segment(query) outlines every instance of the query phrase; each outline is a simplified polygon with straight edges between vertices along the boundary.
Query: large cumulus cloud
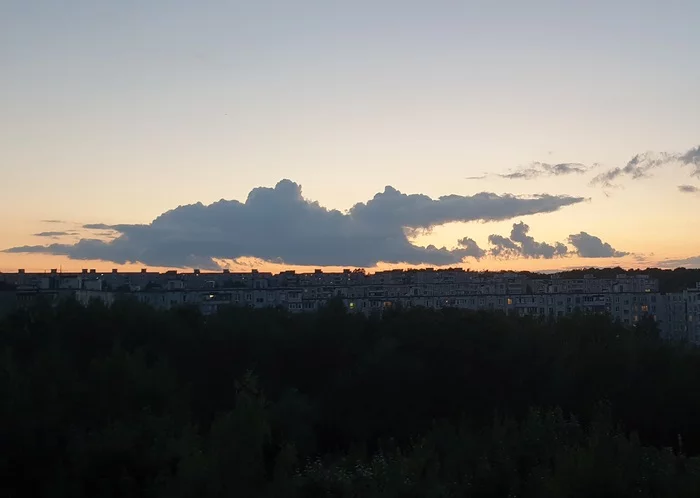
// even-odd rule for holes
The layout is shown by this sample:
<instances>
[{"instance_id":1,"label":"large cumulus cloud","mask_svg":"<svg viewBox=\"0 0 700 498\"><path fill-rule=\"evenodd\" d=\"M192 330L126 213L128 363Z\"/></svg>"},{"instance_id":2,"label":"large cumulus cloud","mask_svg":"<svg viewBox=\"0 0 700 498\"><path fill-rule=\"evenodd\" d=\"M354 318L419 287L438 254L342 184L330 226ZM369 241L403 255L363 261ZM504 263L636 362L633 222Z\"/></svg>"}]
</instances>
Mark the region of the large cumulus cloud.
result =
<instances>
[{"instance_id":1,"label":"large cumulus cloud","mask_svg":"<svg viewBox=\"0 0 700 498\"><path fill-rule=\"evenodd\" d=\"M118 263L137 262L156 266L218 268L217 260L252 257L294 265L324 265L373 266L379 262L444 265L460 263L466 257L478 258L486 254L473 240L466 238L459 240L455 248L412 245L406 234L406 229L425 229L451 222L496 221L539 213L547 213L585 201L582 197L543 194L528 197L484 192L469 196L449 195L435 199L419 194L407 195L389 186L366 202L357 203L346 213L330 209L303 198L300 185L288 180L282 180L274 188L256 187L249 194L245 202L221 200L210 205L195 204L178 207L159 216L150 223L141 225L107 225L100 223L86 224L85 229L111 229L119 235L109 242L89 237L72 244L13 247L5 251L17 253L43 253L65 255L75 259L99 259Z\"/></svg>"}]
</instances>

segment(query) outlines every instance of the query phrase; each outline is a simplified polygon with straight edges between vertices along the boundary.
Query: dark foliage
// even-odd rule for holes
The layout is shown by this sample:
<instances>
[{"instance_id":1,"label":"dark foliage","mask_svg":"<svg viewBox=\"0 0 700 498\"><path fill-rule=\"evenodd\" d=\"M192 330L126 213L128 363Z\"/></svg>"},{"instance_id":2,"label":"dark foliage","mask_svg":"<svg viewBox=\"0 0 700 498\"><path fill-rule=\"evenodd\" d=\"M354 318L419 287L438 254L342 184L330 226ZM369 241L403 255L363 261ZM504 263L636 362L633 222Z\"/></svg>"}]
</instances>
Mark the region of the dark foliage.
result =
<instances>
[{"instance_id":1,"label":"dark foliage","mask_svg":"<svg viewBox=\"0 0 700 498\"><path fill-rule=\"evenodd\" d=\"M108 309L96 303L84 308L72 302L15 312L0 323L0 495L50 497L271 497L358 496L427 497L482 496L487 497L696 496L700 485L700 399L693 388L700 383L700 354L694 348L660 343L651 322L629 330L603 316L575 316L553 323L483 312L410 310L366 318L332 304L315 314L291 315L283 311L231 308L208 318L187 307L163 313L125 300Z\"/></svg>"}]
</instances>

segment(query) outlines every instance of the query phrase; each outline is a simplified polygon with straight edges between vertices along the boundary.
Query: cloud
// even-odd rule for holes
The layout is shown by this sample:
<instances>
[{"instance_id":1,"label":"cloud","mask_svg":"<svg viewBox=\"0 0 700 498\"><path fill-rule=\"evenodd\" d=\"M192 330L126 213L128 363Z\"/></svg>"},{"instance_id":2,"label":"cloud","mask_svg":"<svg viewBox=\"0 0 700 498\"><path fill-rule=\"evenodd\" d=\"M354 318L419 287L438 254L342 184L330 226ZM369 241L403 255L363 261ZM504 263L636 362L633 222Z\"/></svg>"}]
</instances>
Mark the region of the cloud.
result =
<instances>
[{"instance_id":1,"label":"cloud","mask_svg":"<svg viewBox=\"0 0 700 498\"><path fill-rule=\"evenodd\" d=\"M681 259L668 259L663 261L659 263L659 266L663 268L677 268L681 267L690 268L700 268L700 256L695 256Z\"/></svg>"},{"instance_id":2,"label":"cloud","mask_svg":"<svg viewBox=\"0 0 700 498\"><path fill-rule=\"evenodd\" d=\"M486 255L486 251L480 248L476 242L470 238L466 237L459 240L457 245L462 248L464 252L466 257L471 257L478 260Z\"/></svg>"},{"instance_id":3,"label":"cloud","mask_svg":"<svg viewBox=\"0 0 700 498\"><path fill-rule=\"evenodd\" d=\"M486 178L487 178L488 175L484 174L483 175L477 176L470 176L464 178L467 180L482 180Z\"/></svg>"},{"instance_id":4,"label":"cloud","mask_svg":"<svg viewBox=\"0 0 700 498\"><path fill-rule=\"evenodd\" d=\"M496 234L490 235L488 239L492 247L489 251L490 255L497 258L508 259L522 257L536 259L550 259L571 256L577 256L583 258L598 258L621 257L631 253L614 250L609 243L605 243L599 238L584 232L568 236L568 243L572 245L573 249L560 242L550 243L536 241L529 233L530 227L522 222L513 224L509 238Z\"/></svg>"},{"instance_id":5,"label":"cloud","mask_svg":"<svg viewBox=\"0 0 700 498\"><path fill-rule=\"evenodd\" d=\"M88 230L112 230L114 225L110 225L102 223L93 223L91 224L86 224L82 225L82 228Z\"/></svg>"},{"instance_id":6,"label":"cloud","mask_svg":"<svg viewBox=\"0 0 700 498\"><path fill-rule=\"evenodd\" d=\"M538 162L533 162L529 167L522 168L510 173L498 175L499 177L512 180L517 179L529 180L541 177L560 176L574 174L582 174L588 172L590 168L583 164L579 163L562 163L554 164Z\"/></svg>"},{"instance_id":7,"label":"cloud","mask_svg":"<svg viewBox=\"0 0 700 498\"><path fill-rule=\"evenodd\" d=\"M678 157L679 162L684 165L689 165L694 167L693 171L691 172L691 176L700 177L700 145L698 147L691 149Z\"/></svg>"},{"instance_id":8,"label":"cloud","mask_svg":"<svg viewBox=\"0 0 700 498\"><path fill-rule=\"evenodd\" d=\"M700 188L696 186L690 185L678 185L678 190L683 193L689 193L693 194L700 193Z\"/></svg>"},{"instance_id":9,"label":"cloud","mask_svg":"<svg viewBox=\"0 0 700 498\"><path fill-rule=\"evenodd\" d=\"M54 219L48 219L44 220L41 220L42 223L53 224L65 224L66 222L62 220Z\"/></svg>"},{"instance_id":10,"label":"cloud","mask_svg":"<svg viewBox=\"0 0 700 498\"><path fill-rule=\"evenodd\" d=\"M606 187L612 187L616 186L613 182L623 177L629 177L633 179L639 179L649 177L649 171L669 163L672 161L674 156L664 153L657 155L651 152L646 153L638 154L631 158L624 167L618 167L614 168L595 176L591 181L591 185L600 185Z\"/></svg>"},{"instance_id":11,"label":"cloud","mask_svg":"<svg viewBox=\"0 0 700 498\"><path fill-rule=\"evenodd\" d=\"M76 232L58 231L43 231L45 232L41 232L33 234L33 236L40 237L58 237L63 236L74 235L75 233Z\"/></svg>"},{"instance_id":12,"label":"cloud","mask_svg":"<svg viewBox=\"0 0 700 498\"><path fill-rule=\"evenodd\" d=\"M568 241L575 248L578 255L584 258L600 258L621 257L631 254L628 252L624 252L614 249L609 243L605 243L598 237L589 234L585 232L581 232L578 234L573 234L569 236Z\"/></svg>"},{"instance_id":13,"label":"cloud","mask_svg":"<svg viewBox=\"0 0 700 498\"><path fill-rule=\"evenodd\" d=\"M488 239L490 244L493 246L489 251L492 256L506 259L518 257L551 259L555 257L562 257L567 255L568 249L564 244L557 242L553 244L549 244L545 242L537 242L532 236L528 235L530 227L522 222L513 224L510 237L506 237L495 234L490 235Z\"/></svg>"},{"instance_id":14,"label":"cloud","mask_svg":"<svg viewBox=\"0 0 700 498\"><path fill-rule=\"evenodd\" d=\"M178 207L159 216L147 225L106 225L97 223L84 226L90 229L111 229L120 233L114 240L106 241L89 238L70 244L13 247L4 251L15 253L43 253L65 255L75 259L99 259L117 263L138 262L152 266L219 268L217 260L252 257L294 265L373 266L380 262L394 263L447 265L460 263L465 257L480 257L485 253L469 238L461 239L455 249L418 246L411 244L406 234L405 228L429 228L451 222L496 221L534 214L551 212L585 201L582 197L543 194L528 197L484 192L469 196L448 195L435 199L419 194L405 194L389 186L366 202L357 203L345 213L323 207L302 197L301 186L289 180L282 180L273 188L254 188L244 202L221 200L209 205L200 203Z\"/></svg>"},{"instance_id":15,"label":"cloud","mask_svg":"<svg viewBox=\"0 0 700 498\"><path fill-rule=\"evenodd\" d=\"M493 234L488 237L489 243L493 246L488 253L494 257L507 259L519 257L521 254L519 246L508 238L497 234Z\"/></svg>"},{"instance_id":16,"label":"cloud","mask_svg":"<svg viewBox=\"0 0 700 498\"><path fill-rule=\"evenodd\" d=\"M616 186L615 181L626 177L634 180L649 177L652 170L671 164L676 163L686 166L694 166L690 176L700 177L700 145L681 154L675 153L663 152L659 153L647 152L633 156L624 167L619 167L613 168L596 176L591 180L590 184L594 186L599 185L605 187L612 187Z\"/></svg>"},{"instance_id":17,"label":"cloud","mask_svg":"<svg viewBox=\"0 0 700 498\"><path fill-rule=\"evenodd\" d=\"M529 226L521 222L513 225L510 237L512 241L519 243L522 250L522 254L526 257L543 258L550 259L556 256L562 256L566 255L568 248L563 244L558 242L553 245L543 242L536 242L534 238L528 235L529 230Z\"/></svg>"}]
</instances>

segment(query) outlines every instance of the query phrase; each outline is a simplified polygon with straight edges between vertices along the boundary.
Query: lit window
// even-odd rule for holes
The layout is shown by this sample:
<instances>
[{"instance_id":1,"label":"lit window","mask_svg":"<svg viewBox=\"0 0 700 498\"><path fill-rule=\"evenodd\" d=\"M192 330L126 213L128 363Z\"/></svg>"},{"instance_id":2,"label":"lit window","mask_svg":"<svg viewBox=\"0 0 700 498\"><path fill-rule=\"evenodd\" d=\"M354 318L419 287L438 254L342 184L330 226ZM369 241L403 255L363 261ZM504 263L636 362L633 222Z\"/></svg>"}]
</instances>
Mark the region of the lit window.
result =
<instances>
[{"instance_id":1,"label":"lit window","mask_svg":"<svg viewBox=\"0 0 700 498\"><path fill-rule=\"evenodd\" d=\"M513 303L512 299L510 298L507 299L507 304L510 305L514 304Z\"/></svg>"}]
</instances>

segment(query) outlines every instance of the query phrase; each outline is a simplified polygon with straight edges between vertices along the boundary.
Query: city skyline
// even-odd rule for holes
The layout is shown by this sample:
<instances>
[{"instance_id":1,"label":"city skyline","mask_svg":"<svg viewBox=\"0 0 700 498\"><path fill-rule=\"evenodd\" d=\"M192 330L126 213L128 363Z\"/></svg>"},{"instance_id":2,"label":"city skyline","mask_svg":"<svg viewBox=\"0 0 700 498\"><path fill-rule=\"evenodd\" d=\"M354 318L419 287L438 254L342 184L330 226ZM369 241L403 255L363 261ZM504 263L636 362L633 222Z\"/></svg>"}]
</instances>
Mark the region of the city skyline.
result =
<instances>
[{"instance_id":1,"label":"city skyline","mask_svg":"<svg viewBox=\"0 0 700 498\"><path fill-rule=\"evenodd\" d=\"M306 0L291 6L282 2L237 2L198 8L187 2L105 5L77 0L66 6L12 1L0 5L0 59L8 75L0 83L0 160L3 182L0 210L0 271L97 268L154 269L188 268L274 271L326 269L460 266L477 270L553 270L592 266L653 267L700 267L700 234L693 229L700 198L700 102L695 96L700 68L689 63L700 38L693 22L700 14L697 2L601 1L555 7L548 1L481 3L364 2L341 5Z\"/></svg>"}]
</instances>

